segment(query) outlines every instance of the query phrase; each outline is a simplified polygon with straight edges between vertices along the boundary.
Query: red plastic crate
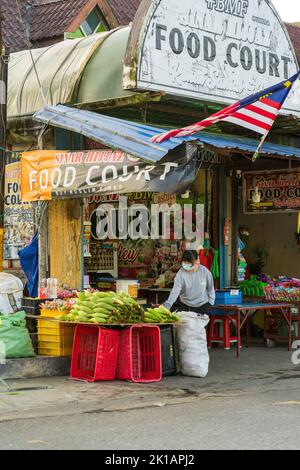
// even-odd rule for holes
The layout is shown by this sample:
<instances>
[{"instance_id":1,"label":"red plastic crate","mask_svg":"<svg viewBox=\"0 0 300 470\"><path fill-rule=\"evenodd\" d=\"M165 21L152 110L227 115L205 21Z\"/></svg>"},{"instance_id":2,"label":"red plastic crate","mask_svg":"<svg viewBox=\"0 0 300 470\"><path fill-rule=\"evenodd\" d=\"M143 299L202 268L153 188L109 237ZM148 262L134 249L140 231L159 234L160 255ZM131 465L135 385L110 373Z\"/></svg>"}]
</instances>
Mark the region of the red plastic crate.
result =
<instances>
[{"instance_id":1,"label":"red plastic crate","mask_svg":"<svg viewBox=\"0 0 300 470\"><path fill-rule=\"evenodd\" d=\"M137 325L120 331L119 344L118 365L117 367L116 378L122 380L130 380L134 382L154 382L162 380L162 366L161 353L160 330L159 326L139 326Z\"/></svg>"},{"instance_id":2,"label":"red plastic crate","mask_svg":"<svg viewBox=\"0 0 300 470\"><path fill-rule=\"evenodd\" d=\"M116 375L117 362L118 358L119 331L115 330L107 329L96 326L77 325L75 331L71 367L71 379L84 380L89 382L114 380Z\"/></svg>"}]
</instances>

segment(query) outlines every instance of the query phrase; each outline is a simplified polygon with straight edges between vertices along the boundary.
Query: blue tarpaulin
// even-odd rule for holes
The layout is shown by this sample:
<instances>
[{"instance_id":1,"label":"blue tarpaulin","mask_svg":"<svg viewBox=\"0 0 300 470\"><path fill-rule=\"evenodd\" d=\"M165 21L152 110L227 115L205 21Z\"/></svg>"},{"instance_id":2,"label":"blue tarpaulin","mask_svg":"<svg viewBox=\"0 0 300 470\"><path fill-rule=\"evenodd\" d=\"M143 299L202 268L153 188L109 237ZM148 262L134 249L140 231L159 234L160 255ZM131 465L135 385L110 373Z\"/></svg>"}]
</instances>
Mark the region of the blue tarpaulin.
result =
<instances>
[{"instance_id":1,"label":"blue tarpaulin","mask_svg":"<svg viewBox=\"0 0 300 470\"><path fill-rule=\"evenodd\" d=\"M255 139L223 134L215 134L206 132L202 132L189 137L179 138L172 138L160 144L149 141L154 135L167 131L164 129L102 115L94 112L77 109L61 105L55 106L46 106L34 115L34 119L47 124L81 134L110 147L126 152L134 156L153 162L158 162L172 150L187 142L191 142L196 141L217 148L246 151L250 154L254 154L257 148L259 141ZM295 157L300 159L300 149L295 147L287 146L266 142L263 146L260 152L261 155Z\"/></svg>"},{"instance_id":2,"label":"blue tarpaulin","mask_svg":"<svg viewBox=\"0 0 300 470\"><path fill-rule=\"evenodd\" d=\"M22 249L18 253L19 257L21 266L26 276L27 281L27 285L30 297L38 297L38 234L36 233L29 245Z\"/></svg>"}]
</instances>

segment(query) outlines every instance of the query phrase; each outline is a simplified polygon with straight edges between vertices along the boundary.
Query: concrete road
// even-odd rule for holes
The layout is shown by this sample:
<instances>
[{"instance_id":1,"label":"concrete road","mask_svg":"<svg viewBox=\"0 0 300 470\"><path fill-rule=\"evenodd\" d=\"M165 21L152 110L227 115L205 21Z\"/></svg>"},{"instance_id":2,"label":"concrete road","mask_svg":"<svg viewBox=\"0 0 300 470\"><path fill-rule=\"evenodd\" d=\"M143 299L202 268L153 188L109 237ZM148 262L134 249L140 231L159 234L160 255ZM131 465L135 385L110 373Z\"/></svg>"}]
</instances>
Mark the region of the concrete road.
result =
<instances>
[{"instance_id":1,"label":"concrete road","mask_svg":"<svg viewBox=\"0 0 300 470\"><path fill-rule=\"evenodd\" d=\"M198 379L179 376L166 378L161 383L145 385L116 382L91 384L74 383L65 378L57 378L14 384L20 391L10 393L0 392L0 449L105 449L109 450L160 449L180 450L203 449L300 449L300 367L291 363L291 355L283 346L272 350L254 347L243 351L241 359L237 361L233 351L216 350L211 352L210 373L206 379ZM39 390L41 384L48 388ZM33 412L37 413L36 417L31 418Z\"/></svg>"},{"instance_id":2,"label":"concrete road","mask_svg":"<svg viewBox=\"0 0 300 470\"><path fill-rule=\"evenodd\" d=\"M106 449L121 450L144 449L164 449L177 450L202 449L300 449L300 415L299 382L296 391L293 379L278 389L266 389L261 392L223 397L211 397L186 404L115 412L86 413L78 415L55 418L43 418L1 423L0 440L0 449Z\"/></svg>"}]
</instances>

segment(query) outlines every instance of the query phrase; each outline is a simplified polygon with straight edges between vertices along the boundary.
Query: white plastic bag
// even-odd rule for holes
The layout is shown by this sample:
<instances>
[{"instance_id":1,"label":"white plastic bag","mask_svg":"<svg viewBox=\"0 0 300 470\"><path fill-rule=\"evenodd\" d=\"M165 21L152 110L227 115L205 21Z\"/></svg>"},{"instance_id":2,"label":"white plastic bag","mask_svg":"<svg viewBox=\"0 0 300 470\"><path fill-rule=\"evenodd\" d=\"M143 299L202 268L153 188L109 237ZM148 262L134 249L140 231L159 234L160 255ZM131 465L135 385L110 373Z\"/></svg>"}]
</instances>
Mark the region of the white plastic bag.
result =
<instances>
[{"instance_id":1,"label":"white plastic bag","mask_svg":"<svg viewBox=\"0 0 300 470\"><path fill-rule=\"evenodd\" d=\"M197 377L201 377L203 378L207 376L209 363L209 355L207 345L206 331L205 328L209 321L209 317L206 315L197 316L197 313L193 312L183 312L175 312L181 317L181 321L176 325L178 339L181 370L182 375Z\"/></svg>"},{"instance_id":2,"label":"white plastic bag","mask_svg":"<svg viewBox=\"0 0 300 470\"><path fill-rule=\"evenodd\" d=\"M13 313L20 310L23 296L23 284L21 280L15 276L8 273L0 272L0 312L6 314Z\"/></svg>"}]
</instances>

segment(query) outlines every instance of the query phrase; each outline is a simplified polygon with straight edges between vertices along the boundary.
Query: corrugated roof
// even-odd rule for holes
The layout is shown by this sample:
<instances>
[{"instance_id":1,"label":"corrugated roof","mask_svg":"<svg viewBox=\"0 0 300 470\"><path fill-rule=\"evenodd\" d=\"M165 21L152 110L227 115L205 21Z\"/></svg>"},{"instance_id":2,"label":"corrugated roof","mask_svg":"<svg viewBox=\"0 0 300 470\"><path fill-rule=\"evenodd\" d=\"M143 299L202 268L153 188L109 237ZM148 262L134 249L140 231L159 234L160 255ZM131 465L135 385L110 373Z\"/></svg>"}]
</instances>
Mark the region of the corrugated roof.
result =
<instances>
[{"instance_id":1,"label":"corrugated roof","mask_svg":"<svg viewBox=\"0 0 300 470\"><path fill-rule=\"evenodd\" d=\"M203 132L190 137L178 138L172 138L160 144L154 143L150 141L151 137L167 130L110 117L90 112L59 105L54 107L47 106L34 115L34 119L47 124L79 133L110 147L126 152L134 156L153 162L159 161L171 151L180 146L186 142L198 141L216 148L239 150L253 155L258 147L258 140L221 134L214 134ZM300 149L292 147L266 142L263 146L260 152L261 155L282 156L300 158Z\"/></svg>"},{"instance_id":2,"label":"corrugated roof","mask_svg":"<svg viewBox=\"0 0 300 470\"><path fill-rule=\"evenodd\" d=\"M27 11L26 6L29 2L26 0L1 0L1 9L3 16L3 36L5 45L13 52L19 51L28 48L28 42L26 37L24 25L28 22L31 42L35 42L62 36L68 29L71 24L80 14L84 7L91 3L91 0L31 0L31 8ZM105 2L111 10L119 25L126 25L130 23L134 17L141 0L105 0ZM18 2L20 7L20 13L18 7ZM109 27L115 27L115 24ZM20 16L21 11L22 22Z\"/></svg>"},{"instance_id":3,"label":"corrugated roof","mask_svg":"<svg viewBox=\"0 0 300 470\"><path fill-rule=\"evenodd\" d=\"M293 44L298 61L300 64L300 28L297 26L290 24L286 24L286 27L289 34L291 40Z\"/></svg>"},{"instance_id":4,"label":"corrugated roof","mask_svg":"<svg viewBox=\"0 0 300 470\"><path fill-rule=\"evenodd\" d=\"M1 9L3 16L3 34L4 44L13 52L28 48L28 40L25 32L26 24L28 24L29 33L29 39L33 42L40 39L47 39L52 37L61 36L67 29L69 25L82 9L90 0L32 0L29 2L26 0L1 0Z\"/></svg>"},{"instance_id":5,"label":"corrugated roof","mask_svg":"<svg viewBox=\"0 0 300 470\"><path fill-rule=\"evenodd\" d=\"M134 17L139 6L142 0L106 0L110 6L114 14L120 25L126 25L133 21Z\"/></svg>"},{"instance_id":6,"label":"corrugated roof","mask_svg":"<svg viewBox=\"0 0 300 470\"><path fill-rule=\"evenodd\" d=\"M24 25L21 19L16 0L1 0L1 12L3 17L2 28L3 40L6 47L12 52L28 48L28 43L25 32ZM25 16L26 12L25 8L26 2L25 0L19 0L20 10L23 19Z\"/></svg>"},{"instance_id":7,"label":"corrugated roof","mask_svg":"<svg viewBox=\"0 0 300 470\"><path fill-rule=\"evenodd\" d=\"M34 41L63 35L67 31L70 24L79 14L83 7L89 3L89 0L40 0L33 5L30 17L30 36L32 41Z\"/></svg>"},{"instance_id":8,"label":"corrugated roof","mask_svg":"<svg viewBox=\"0 0 300 470\"><path fill-rule=\"evenodd\" d=\"M30 33L30 39L34 42L39 40L43 40L60 36L69 29L68 27L81 11L91 0L31 0L32 7L29 15ZM26 49L28 46L24 29L24 24L22 24L17 6L18 1L24 21L26 17L26 8L27 0L1 0L1 9L4 17L3 26L3 35L5 44L13 52ZM119 25L126 25L133 21L136 12L142 0L104 0L111 10ZM286 26L294 46L297 57L300 63L300 28L293 24L286 24Z\"/></svg>"}]
</instances>

